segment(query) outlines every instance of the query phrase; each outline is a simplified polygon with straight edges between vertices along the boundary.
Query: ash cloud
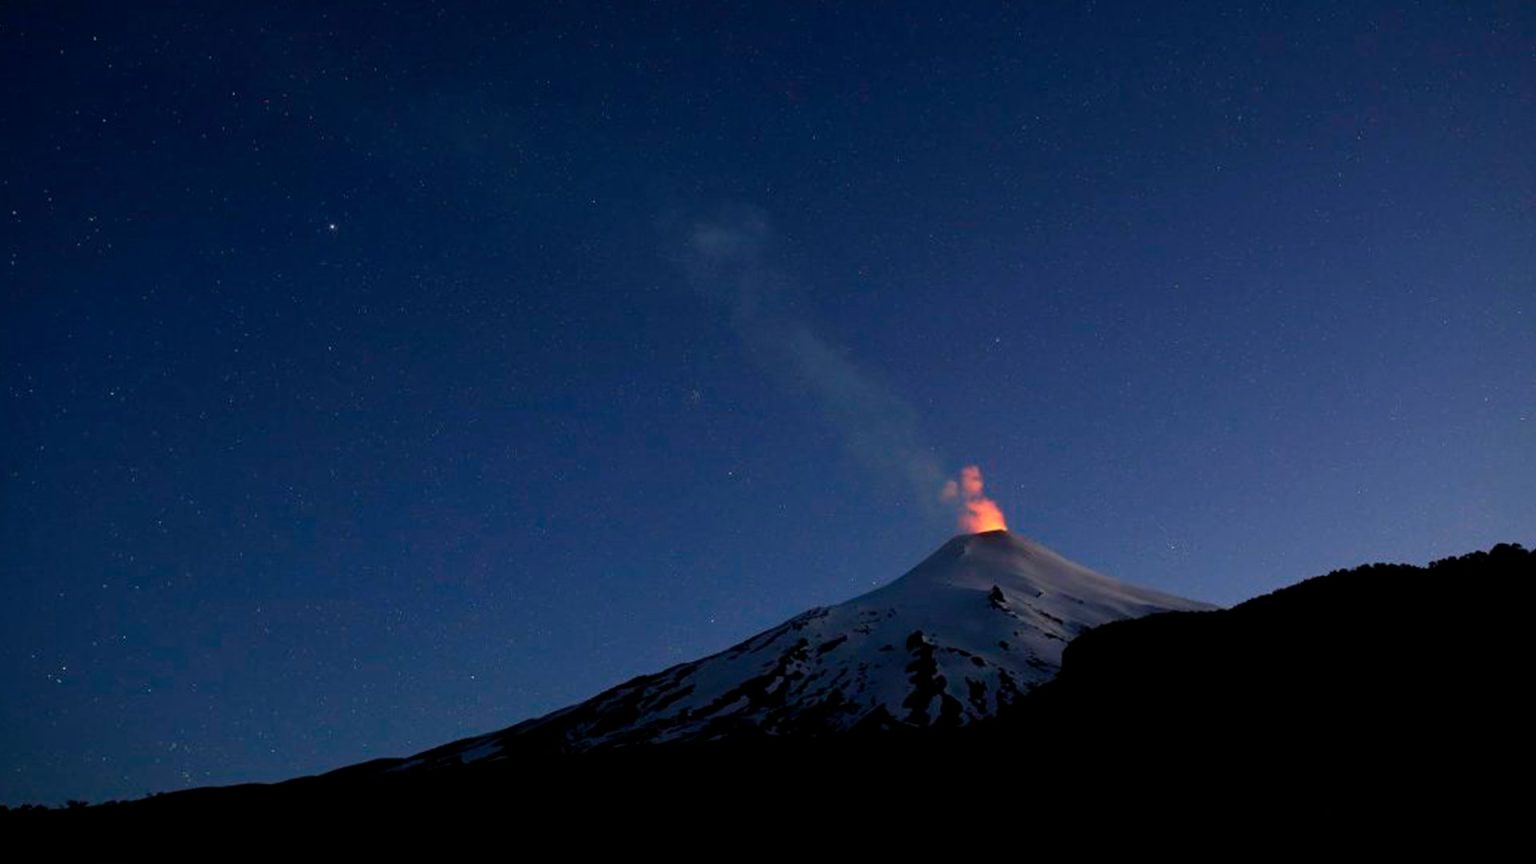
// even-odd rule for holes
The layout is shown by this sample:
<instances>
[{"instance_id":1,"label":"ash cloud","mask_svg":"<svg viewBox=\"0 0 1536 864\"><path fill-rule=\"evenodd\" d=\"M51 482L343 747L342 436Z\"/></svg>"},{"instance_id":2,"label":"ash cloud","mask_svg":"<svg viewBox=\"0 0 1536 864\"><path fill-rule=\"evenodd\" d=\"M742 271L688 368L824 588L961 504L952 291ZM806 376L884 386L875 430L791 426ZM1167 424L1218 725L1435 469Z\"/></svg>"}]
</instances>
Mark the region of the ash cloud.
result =
<instances>
[{"instance_id":1,"label":"ash cloud","mask_svg":"<svg viewBox=\"0 0 1536 864\"><path fill-rule=\"evenodd\" d=\"M911 491L910 500L933 518L942 515L933 502L946 477L941 461L920 433L915 410L847 357L846 353L786 307L785 292L792 284L772 259L770 225L760 212L746 208L719 220L694 222L686 226L686 250L681 262L694 288L704 297L724 308L747 353L787 383L810 394L829 423L838 432L851 456L874 473Z\"/></svg>"}]
</instances>

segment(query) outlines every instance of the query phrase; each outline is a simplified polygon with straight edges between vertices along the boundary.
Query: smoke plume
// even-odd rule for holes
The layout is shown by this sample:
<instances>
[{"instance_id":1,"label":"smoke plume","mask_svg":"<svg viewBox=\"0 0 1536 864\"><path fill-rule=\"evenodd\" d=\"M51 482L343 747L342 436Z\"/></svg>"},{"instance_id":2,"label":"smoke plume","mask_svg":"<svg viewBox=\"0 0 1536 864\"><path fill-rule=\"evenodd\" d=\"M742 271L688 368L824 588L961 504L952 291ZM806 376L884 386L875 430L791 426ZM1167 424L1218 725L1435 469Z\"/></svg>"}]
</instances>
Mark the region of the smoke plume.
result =
<instances>
[{"instance_id":1,"label":"smoke plume","mask_svg":"<svg viewBox=\"0 0 1536 864\"><path fill-rule=\"evenodd\" d=\"M972 465L963 468L958 481L953 479L946 481L941 492L941 499L957 505L957 527L963 533L977 533L996 530L1006 530L1006 523L1001 510L997 503L983 494L983 480L979 467Z\"/></svg>"},{"instance_id":2,"label":"smoke plume","mask_svg":"<svg viewBox=\"0 0 1536 864\"><path fill-rule=\"evenodd\" d=\"M690 225L682 263L697 291L727 310L733 327L749 354L794 386L807 390L857 462L909 489L910 499L932 512L933 491L941 486L945 472L940 459L920 435L915 411L786 306L785 290L790 284L769 256L770 231L766 219L756 210L742 210L724 219Z\"/></svg>"}]
</instances>

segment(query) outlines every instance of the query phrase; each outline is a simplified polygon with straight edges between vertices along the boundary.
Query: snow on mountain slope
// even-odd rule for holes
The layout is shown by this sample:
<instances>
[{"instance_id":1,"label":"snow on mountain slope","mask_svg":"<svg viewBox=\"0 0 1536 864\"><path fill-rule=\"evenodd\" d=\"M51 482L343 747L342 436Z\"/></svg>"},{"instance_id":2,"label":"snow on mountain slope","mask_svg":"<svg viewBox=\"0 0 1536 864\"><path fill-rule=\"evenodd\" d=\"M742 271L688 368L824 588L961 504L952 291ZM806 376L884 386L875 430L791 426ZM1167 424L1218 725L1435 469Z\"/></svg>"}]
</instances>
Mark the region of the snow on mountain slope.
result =
<instances>
[{"instance_id":1,"label":"snow on mountain slope","mask_svg":"<svg viewBox=\"0 0 1536 864\"><path fill-rule=\"evenodd\" d=\"M1057 673L1064 645L1083 630L1109 621L1162 611L1211 608L1201 603L1123 583L1074 564L1041 545L1003 530L955 537L897 581L844 603L813 609L722 652L623 683L587 701L494 733L460 741L418 755L395 769L504 757L513 743L576 750L633 743L712 738L730 734L817 734L869 727L964 725L991 714Z\"/></svg>"}]
</instances>

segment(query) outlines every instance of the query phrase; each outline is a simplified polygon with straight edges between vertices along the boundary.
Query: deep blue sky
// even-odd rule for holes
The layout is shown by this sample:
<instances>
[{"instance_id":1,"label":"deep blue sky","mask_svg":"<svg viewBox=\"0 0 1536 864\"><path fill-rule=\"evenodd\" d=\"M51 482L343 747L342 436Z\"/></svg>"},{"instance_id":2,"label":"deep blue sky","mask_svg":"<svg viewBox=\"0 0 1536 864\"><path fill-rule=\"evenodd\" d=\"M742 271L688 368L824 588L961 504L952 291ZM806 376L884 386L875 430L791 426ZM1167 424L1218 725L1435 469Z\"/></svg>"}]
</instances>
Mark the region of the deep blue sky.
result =
<instances>
[{"instance_id":1,"label":"deep blue sky","mask_svg":"<svg viewBox=\"0 0 1536 864\"><path fill-rule=\"evenodd\" d=\"M894 578L949 536L924 499L869 443L890 439L950 470L978 461L1015 528L1102 572L1206 600L1232 602L1329 569L1375 560L1421 561L1536 535L1536 7L1527 3L1003 4L651 5L413 4L11 4L0 9L0 379L0 802L133 796L193 784L279 779L502 727ZM738 273L698 266L699 238L712 229L749 237L752 280L771 286L767 319L740 312ZM812 364L777 343L793 331L826 355Z\"/></svg>"}]
</instances>

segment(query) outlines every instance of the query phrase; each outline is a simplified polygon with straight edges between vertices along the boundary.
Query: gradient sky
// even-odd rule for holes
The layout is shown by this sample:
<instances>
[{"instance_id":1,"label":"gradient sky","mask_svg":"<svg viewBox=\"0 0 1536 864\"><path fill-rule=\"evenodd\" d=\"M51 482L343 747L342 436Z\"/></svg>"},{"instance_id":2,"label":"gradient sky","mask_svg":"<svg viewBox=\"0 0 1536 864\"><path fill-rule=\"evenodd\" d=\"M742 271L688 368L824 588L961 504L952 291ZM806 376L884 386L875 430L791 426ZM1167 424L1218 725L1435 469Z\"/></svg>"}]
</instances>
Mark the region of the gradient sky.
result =
<instances>
[{"instance_id":1,"label":"gradient sky","mask_svg":"<svg viewBox=\"0 0 1536 864\"><path fill-rule=\"evenodd\" d=\"M1531 3L997 4L595 4L134 4L10 2L0 8L0 379L0 802L128 797L195 784L280 779L503 727L629 677L718 649L813 605L841 600L898 576L950 535L922 478L977 462L1014 528L1106 574L1225 604L1325 571L1375 560L1418 562L1536 536L1536 14Z\"/></svg>"}]
</instances>

